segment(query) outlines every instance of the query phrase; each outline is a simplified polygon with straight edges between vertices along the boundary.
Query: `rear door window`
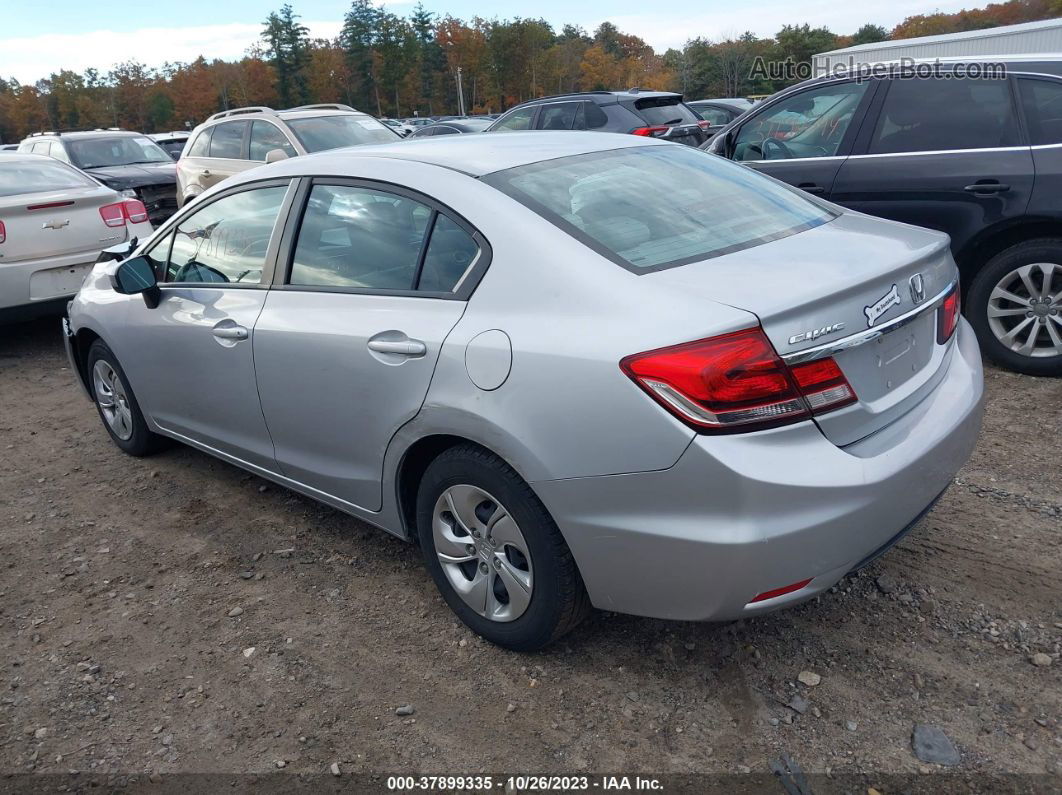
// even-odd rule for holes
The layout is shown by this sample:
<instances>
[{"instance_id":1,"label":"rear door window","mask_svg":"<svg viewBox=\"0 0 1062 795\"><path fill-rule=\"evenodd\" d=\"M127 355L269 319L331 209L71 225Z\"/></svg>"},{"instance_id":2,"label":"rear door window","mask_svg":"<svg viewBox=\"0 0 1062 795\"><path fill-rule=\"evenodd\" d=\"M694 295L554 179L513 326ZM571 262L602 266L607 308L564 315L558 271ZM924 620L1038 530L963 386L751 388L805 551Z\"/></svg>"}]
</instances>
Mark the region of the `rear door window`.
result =
<instances>
[{"instance_id":1,"label":"rear door window","mask_svg":"<svg viewBox=\"0 0 1062 795\"><path fill-rule=\"evenodd\" d=\"M977 149L1013 146L1018 144L1018 128L1007 79L946 79L942 77L927 79L895 79L891 82L868 149L870 154L878 154Z\"/></svg>"},{"instance_id":2,"label":"rear door window","mask_svg":"<svg viewBox=\"0 0 1062 795\"><path fill-rule=\"evenodd\" d=\"M1019 78L1019 83L1031 145L1049 145L1062 143L1062 81L1027 78Z\"/></svg>"},{"instance_id":3,"label":"rear door window","mask_svg":"<svg viewBox=\"0 0 1062 795\"><path fill-rule=\"evenodd\" d=\"M213 130L209 146L210 157L232 159L242 159L243 139L248 122L244 121L228 122L217 125Z\"/></svg>"},{"instance_id":4,"label":"rear door window","mask_svg":"<svg viewBox=\"0 0 1062 795\"><path fill-rule=\"evenodd\" d=\"M543 106L536 125L537 129L548 130L572 130L582 103L578 102L567 102L545 105Z\"/></svg>"}]
</instances>

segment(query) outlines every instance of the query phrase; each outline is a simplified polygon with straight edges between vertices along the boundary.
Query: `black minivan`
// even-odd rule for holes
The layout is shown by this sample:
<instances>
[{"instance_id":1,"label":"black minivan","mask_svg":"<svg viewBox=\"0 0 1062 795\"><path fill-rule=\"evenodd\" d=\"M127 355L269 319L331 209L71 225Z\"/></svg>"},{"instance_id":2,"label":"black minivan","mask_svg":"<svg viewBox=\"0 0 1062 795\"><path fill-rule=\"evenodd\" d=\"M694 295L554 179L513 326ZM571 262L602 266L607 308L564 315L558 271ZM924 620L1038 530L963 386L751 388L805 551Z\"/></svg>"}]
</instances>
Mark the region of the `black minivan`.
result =
<instances>
[{"instance_id":1,"label":"black minivan","mask_svg":"<svg viewBox=\"0 0 1062 795\"><path fill-rule=\"evenodd\" d=\"M703 147L849 209L948 232L962 277L965 314L976 331L984 354L1009 369L1035 375L1062 375L1062 59L1032 57L1005 61L1005 69L989 77L974 77L970 64L940 64L928 77L897 73L869 78L835 76L810 80L778 93L722 130Z\"/></svg>"}]
</instances>

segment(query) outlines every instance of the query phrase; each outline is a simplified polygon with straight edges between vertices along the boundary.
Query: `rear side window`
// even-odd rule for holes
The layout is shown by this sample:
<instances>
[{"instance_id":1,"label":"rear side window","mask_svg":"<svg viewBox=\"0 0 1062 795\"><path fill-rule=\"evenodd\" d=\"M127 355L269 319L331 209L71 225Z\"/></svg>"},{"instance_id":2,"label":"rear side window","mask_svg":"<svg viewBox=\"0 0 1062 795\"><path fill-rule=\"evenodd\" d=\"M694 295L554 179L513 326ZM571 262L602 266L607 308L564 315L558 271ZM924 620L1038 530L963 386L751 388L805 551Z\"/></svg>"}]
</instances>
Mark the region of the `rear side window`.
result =
<instances>
[{"instance_id":1,"label":"rear side window","mask_svg":"<svg viewBox=\"0 0 1062 795\"><path fill-rule=\"evenodd\" d=\"M98 186L95 182L74 169L52 160L33 161L0 159L0 197L13 196L22 194L70 189L80 189Z\"/></svg>"},{"instance_id":2,"label":"rear side window","mask_svg":"<svg viewBox=\"0 0 1062 795\"><path fill-rule=\"evenodd\" d=\"M192 144L187 150L186 155L190 157L203 157L208 156L208 154L212 128L208 128L200 133Z\"/></svg>"},{"instance_id":3,"label":"rear side window","mask_svg":"<svg viewBox=\"0 0 1062 795\"><path fill-rule=\"evenodd\" d=\"M608 258L636 273L663 269L717 256L775 240L825 223L836 217L833 212L790 189L750 170L691 147L663 145L628 148L562 158L510 169L482 178Z\"/></svg>"},{"instance_id":4,"label":"rear side window","mask_svg":"<svg viewBox=\"0 0 1062 795\"><path fill-rule=\"evenodd\" d=\"M247 123L246 121L222 123L214 127L209 146L209 156L217 158L240 159L242 155L242 142Z\"/></svg>"},{"instance_id":5,"label":"rear side window","mask_svg":"<svg viewBox=\"0 0 1062 795\"><path fill-rule=\"evenodd\" d=\"M1046 145L1062 143L1062 82L1027 78L1019 78L1019 82L1030 139L1031 145Z\"/></svg>"},{"instance_id":6,"label":"rear side window","mask_svg":"<svg viewBox=\"0 0 1062 795\"><path fill-rule=\"evenodd\" d=\"M633 105L648 124L655 125L690 123L698 122L699 118L677 97L658 97L638 100Z\"/></svg>"},{"instance_id":7,"label":"rear side window","mask_svg":"<svg viewBox=\"0 0 1062 795\"><path fill-rule=\"evenodd\" d=\"M929 79L896 79L891 82L868 151L875 154L991 148L1018 145L1018 130L1007 80L933 78Z\"/></svg>"},{"instance_id":8,"label":"rear side window","mask_svg":"<svg viewBox=\"0 0 1062 795\"><path fill-rule=\"evenodd\" d=\"M312 189L300 227L293 257L289 284L297 286L391 291L419 290L445 292L455 290L480 251L471 236L453 221L424 204L404 196L362 187L317 185Z\"/></svg>"},{"instance_id":9,"label":"rear side window","mask_svg":"<svg viewBox=\"0 0 1062 795\"><path fill-rule=\"evenodd\" d=\"M249 144L249 160L265 162L267 153L278 148L290 157L295 157L297 152L280 129L267 121L252 121L251 133Z\"/></svg>"},{"instance_id":10,"label":"rear side window","mask_svg":"<svg viewBox=\"0 0 1062 795\"><path fill-rule=\"evenodd\" d=\"M579 102L567 102L545 105L543 106L536 127L543 130L571 130L583 103Z\"/></svg>"}]
</instances>

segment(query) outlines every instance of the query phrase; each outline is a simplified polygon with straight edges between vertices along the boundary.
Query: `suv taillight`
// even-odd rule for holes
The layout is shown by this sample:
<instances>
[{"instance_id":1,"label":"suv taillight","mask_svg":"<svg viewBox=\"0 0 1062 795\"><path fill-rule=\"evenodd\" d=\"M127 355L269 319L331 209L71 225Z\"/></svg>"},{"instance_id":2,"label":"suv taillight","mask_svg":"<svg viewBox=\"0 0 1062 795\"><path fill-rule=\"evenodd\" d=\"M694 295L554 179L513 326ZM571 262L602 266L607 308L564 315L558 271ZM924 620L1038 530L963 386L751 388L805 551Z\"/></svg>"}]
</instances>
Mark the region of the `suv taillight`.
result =
<instances>
[{"instance_id":1,"label":"suv taillight","mask_svg":"<svg viewBox=\"0 0 1062 795\"><path fill-rule=\"evenodd\" d=\"M745 431L787 424L855 402L856 396L834 359L828 358L789 367L779 357L761 328L757 327L720 336L628 356L620 362L621 369L652 397L678 418L700 431L717 432Z\"/></svg>"},{"instance_id":2,"label":"suv taillight","mask_svg":"<svg viewBox=\"0 0 1062 795\"><path fill-rule=\"evenodd\" d=\"M937 344L944 344L950 339L958 325L958 321L961 311L961 302L959 289L957 284L947 296L938 310L937 325Z\"/></svg>"},{"instance_id":3,"label":"suv taillight","mask_svg":"<svg viewBox=\"0 0 1062 795\"><path fill-rule=\"evenodd\" d=\"M0 245L6 241L6 228L3 222L4 221L0 221Z\"/></svg>"},{"instance_id":4,"label":"suv taillight","mask_svg":"<svg viewBox=\"0 0 1062 795\"><path fill-rule=\"evenodd\" d=\"M667 133L670 128L666 125L655 125L651 126L642 127L631 130L631 133L635 135L649 137L658 137Z\"/></svg>"}]
</instances>

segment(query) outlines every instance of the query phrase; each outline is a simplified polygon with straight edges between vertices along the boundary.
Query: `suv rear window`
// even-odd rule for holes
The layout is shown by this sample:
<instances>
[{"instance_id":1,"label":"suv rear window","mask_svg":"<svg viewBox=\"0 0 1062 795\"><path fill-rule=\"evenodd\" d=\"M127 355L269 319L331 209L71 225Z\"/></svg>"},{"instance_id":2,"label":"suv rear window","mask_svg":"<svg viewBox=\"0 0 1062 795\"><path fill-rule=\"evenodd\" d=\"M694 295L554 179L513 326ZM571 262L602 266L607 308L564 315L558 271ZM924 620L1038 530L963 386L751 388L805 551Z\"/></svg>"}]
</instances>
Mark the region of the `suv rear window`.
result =
<instances>
[{"instance_id":1,"label":"suv rear window","mask_svg":"<svg viewBox=\"0 0 1062 795\"><path fill-rule=\"evenodd\" d=\"M306 150L310 153L349 146L372 144L391 143L400 140L400 136L385 125L366 115L352 115L348 114L286 119L286 123Z\"/></svg>"},{"instance_id":2,"label":"suv rear window","mask_svg":"<svg viewBox=\"0 0 1062 795\"><path fill-rule=\"evenodd\" d=\"M748 169L691 147L669 145L636 147L561 158L497 172L482 179L507 194L601 254L635 273L654 271L715 257L785 237L828 222L837 216L832 211L795 191Z\"/></svg>"},{"instance_id":3,"label":"suv rear window","mask_svg":"<svg viewBox=\"0 0 1062 795\"><path fill-rule=\"evenodd\" d=\"M637 110L647 123L654 125L689 123L695 123L701 119L680 101L679 97L658 97L637 100L634 104Z\"/></svg>"}]
</instances>

